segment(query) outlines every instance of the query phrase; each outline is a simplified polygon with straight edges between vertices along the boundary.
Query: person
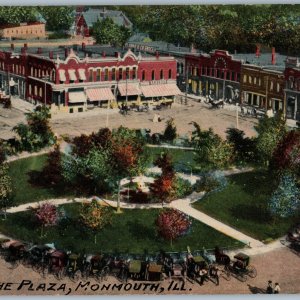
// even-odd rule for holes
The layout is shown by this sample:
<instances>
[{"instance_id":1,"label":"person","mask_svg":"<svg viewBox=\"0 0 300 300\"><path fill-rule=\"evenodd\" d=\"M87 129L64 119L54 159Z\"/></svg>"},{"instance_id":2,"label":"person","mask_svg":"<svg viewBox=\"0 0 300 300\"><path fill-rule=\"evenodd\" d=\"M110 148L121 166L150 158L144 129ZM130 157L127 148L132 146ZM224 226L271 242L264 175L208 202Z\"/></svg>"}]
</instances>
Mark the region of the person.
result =
<instances>
[{"instance_id":1,"label":"person","mask_svg":"<svg viewBox=\"0 0 300 300\"><path fill-rule=\"evenodd\" d=\"M281 289L280 288L279 283L275 283L274 292L274 294L279 294Z\"/></svg>"},{"instance_id":2,"label":"person","mask_svg":"<svg viewBox=\"0 0 300 300\"><path fill-rule=\"evenodd\" d=\"M273 285L271 280L269 280L268 282L267 291L266 289L267 294L273 294Z\"/></svg>"},{"instance_id":3,"label":"person","mask_svg":"<svg viewBox=\"0 0 300 300\"><path fill-rule=\"evenodd\" d=\"M210 276L215 279L216 282L214 283L218 286L219 284L219 277L218 273L219 269L215 266L213 266L210 270Z\"/></svg>"},{"instance_id":4,"label":"person","mask_svg":"<svg viewBox=\"0 0 300 300\"><path fill-rule=\"evenodd\" d=\"M196 268L195 263L195 262L193 258L194 257L188 257L187 264L187 275L190 279L191 278L193 284L196 277L195 266Z\"/></svg>"},{"instance_id":5,"label":"person","mask_svg":"<svg viewBox=\"0 0 300 300\"><path fill-rule=\"evenodd\" d=\"M202 268L204 269L201 269L199 273L200 277L200 285L203 285L204 281L205 280L207 276L207 272L206 269Z\"/></svg>"}]
</instances>

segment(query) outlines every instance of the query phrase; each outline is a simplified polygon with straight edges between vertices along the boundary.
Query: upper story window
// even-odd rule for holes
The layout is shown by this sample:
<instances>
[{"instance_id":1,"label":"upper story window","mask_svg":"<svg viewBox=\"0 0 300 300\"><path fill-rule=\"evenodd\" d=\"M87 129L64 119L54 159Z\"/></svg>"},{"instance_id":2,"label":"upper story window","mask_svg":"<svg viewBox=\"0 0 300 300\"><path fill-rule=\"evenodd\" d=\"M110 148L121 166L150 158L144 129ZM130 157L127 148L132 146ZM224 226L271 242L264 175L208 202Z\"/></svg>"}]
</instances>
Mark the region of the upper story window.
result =
<instances>
[{"instance_id":1,"label":"upper story window","mask_svg":"<svg viewBox=\"0 0 300 300\"><path fill-rule=\"evenodd\" d=\"M89 81L92 82L93 80L93 70L91 70L93 69L89 70Z\"/></svg>"},{"instance_id":2,"label":"upper story window","mask_svg":"<svg viewBox=\"0 0 300 300\"><path fill-rule=\"evenodd\" d=\"M293 89L294 87L294 77L292 76L289 77L289 83L288 81L289 88Z\"/></svg>"},{"instance_id":3,"label":"upper story window","mask_svg":"<svg viewBox=\"0 0 300 300\"><path fill-rule=\"evenodd\" d=\"M122 80L123 78L123 69L121 68L119 68L119 80Z\"/></svg>"},{"instance_id":4,"label":"upper story window","mask_svg":"<svg viewBox=\"0 0 300 300\"><path fill-rule=\"evenodd\" d=\"M137 68L135 67L133 67L132 79L136 79L137 77Z\"/></svg>"},{"instance_id":5,"label":"upper story window","mask_svg":"<svg viewBox=\"0 0 300 300\"><path fill-rule=\"evenodd\" d=\"M109 80L109 70L107 69L105 69L105 76L104 80L107 81Z\"/></svg>"},{"instance_id":6,"label":"upper story window","mask_svg":"<svg viewBox=\"0 0 300 300\"><path fill-rule=\"evenodd\" d=\"M252 76L249 76L249 83L252 84Z\"/></svg>"},{"instance_id":7,"label":"upper story window","mask_svg":"<svg viewBox=\"0 0 300 300\"><path fill-rule=\"evenodd\" d=\"M116 80L116 70L114 67L112 70L112 79L113 81Z\"/></svg>"},{"instance_id":8,"label":"upper story window","mask_svg":"<svg viewBox=\"0 0 300 300\"><path fill-rule=\"evenodd\" d=\"M142 72L142 81L144 81L146 77L145 74L146 76L145 71L144 69Z\"/></svg>"},{"instance_id":9,"label":"upper story window","mask_svg":"<svg viewBox=\"0 0 300 300\"><path fill-rule=\"evenodd\" d=\"M168 76L169 74L168 78L171 79L172 77L172 71L173 70L169 69L169 73Z\"/></svg>"},{"instance_id":10,"label":"upper story window","mask_svg":"<svg viewBox=\"0 0 300 300\"><path fill-rule=\"evenodd\" d=\"M277 92L281 91L280 90L280 85L281 84L277 83Z\"/></svg>"},{"instance_id":11,"label":"upper story window","mask_svg":"<svg viewBox=\"0 0 300 300\"><path fill-rule=\"evenodd\" d=\"M274 82L272 81L270 81L270 91L272 91L274 87Z\"/></svg>"},{"instance_id":12,"label":"upper story window","mask_svg":"<svg viewBox=\"0 0 300 300\"><path fill-rule=\"evenodd\" d=\"M96 71L96 81L101 81L101 71L102 70L98 69Z\"/></svg>"},{"instance_id":13,"label":"upper story window","mask_svg":"<svg viewBox=\"0 0 300 300\"><path fill-rule=\"evenodd\" d=\"M163 72L163 70L160 70L160 79L164 79Z\"/></svg>"},{"instance_id":14,"label":"upper story window","mask_svg":"<svg viewBox=\"0 0 300 300\"><path fill-rule=\"evenodd\" d=\"M128 66L126 69L126 79L130 79L130 70Z\"/></svg>"},{"instance_id":15,"label":"upper story window","mask_svg":"<svg viewBox=\"0 0 300 300\"><path fill-rule=\"evenodd\" d=\"M151 76L152 80L155 80L155 72L156 71L152 70L152 78Z\"/></svg>"}]
</instances>

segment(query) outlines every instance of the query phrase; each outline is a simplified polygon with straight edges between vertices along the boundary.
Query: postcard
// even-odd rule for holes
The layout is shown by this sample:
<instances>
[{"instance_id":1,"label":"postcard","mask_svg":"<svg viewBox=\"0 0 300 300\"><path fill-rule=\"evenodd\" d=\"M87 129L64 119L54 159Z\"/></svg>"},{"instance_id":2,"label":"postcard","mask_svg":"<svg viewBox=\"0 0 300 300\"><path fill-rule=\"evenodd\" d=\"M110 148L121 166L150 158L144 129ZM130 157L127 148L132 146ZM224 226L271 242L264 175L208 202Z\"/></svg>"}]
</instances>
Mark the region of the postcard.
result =
<instances>
[{"instance_id":1,"label":"postcard","mask_svg":"<svg viewBox=\"0 0 300 300\"><path fill-rule=\"evenodd\" d=\"M0 6L0 295L164 295L299 294L300 287L300 115L299 4L237 5L179 5L149 6L145 5L53 6Z\"/></svg>"}]
</instances>

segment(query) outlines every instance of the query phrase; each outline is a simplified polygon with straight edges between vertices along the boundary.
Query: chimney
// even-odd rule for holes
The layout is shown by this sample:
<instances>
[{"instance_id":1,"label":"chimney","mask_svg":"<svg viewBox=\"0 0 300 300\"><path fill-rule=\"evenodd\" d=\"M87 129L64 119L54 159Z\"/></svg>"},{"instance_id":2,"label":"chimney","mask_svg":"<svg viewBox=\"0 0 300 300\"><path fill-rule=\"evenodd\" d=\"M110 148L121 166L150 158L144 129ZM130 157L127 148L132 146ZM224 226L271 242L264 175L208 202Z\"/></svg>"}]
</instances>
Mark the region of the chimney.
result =
<instances>
[{"instance_id":1,"label":"chimney","mask_svg":"<svg viewBox=\"0 0 300 300\"><path fill-rule=\"evenodd\" d=\"M260 51L260 45L256 45L256 52L255 56L258 58L259 58L261 54Z\"/></svg>"},{"instance_id":2,"label":"chimney","mask_svg":"<svg viewBox=\"0 0 300 300\"><path fill-rule=\"evenodd\" d=\"M65 60L68 56L69 54L69 50L66 46L65 48Z\"/></svg>"},{"instance_id":3,"label":"chimney","mask_svg":"<svg viewBox=\"0 0 300 300\"><path fill-rule=\"evenodd\" d=\"M105 58L106 56L106 54L103 50L102 55L102 57Z\"/></svg>"},{"instance_id":4,"label":"chimney","mask_svg":"<svg viewBox=\"0 0 300 300\"><path fill-rule=\"evenodd\" d=\"M11 50L14 51L14 44L12 42L11 46Z\"/></svg>"},{"instance_id":5,"label":"chimney","mask_svg":"<svg viewBox=\"0 0 300 300\"><path fill-rule=\"evenodd\" d=\"M119 52L115 52L115 57L118 58L119 56Z\"/></svg>"},{"instance_id":6,"label":"chimney","mask_svg":"<svg viewBox=\"0 0 300 300\"><path fill-rule=\"evenodd\" d=\"M24 43L24 47L27 51L28 46L27 43Z\"/></svg>"},{"instance_id":7,"label":"chimney","mask_svg":"<svg viewBox=\"0 0 300 300\"><path fill-rule=\"evenodd\" d=\"M38 47L37 52L37 54L42 54L42 48L40 47Z\"/></svg>"},{"instance_id":8,"label":"chimney","mask_svg":"<svg viewBox=\"0 0 300 300\"><path fill-rule=\"evenodd\" d=\"M272 65L275 65L276 63L276 56L275 47L272 47L272 62L271 60Z\"/></svg>"},{"instance_id":9,"label":"chimney","mask_svg":"<svg viewBox=\"0 0 300 300\"><path fill-rule=\"evenodd\" d=\"M54 55L53 57L53 51L50 51L49 54L49 58L52 59L53 59Z\"/></svg>"},{"instance_id":10,"label":"chimney","mask_svg":"<svg viewBox=\"0 0 300 300\"><path fill-rule=\"evenodd\" d=\"M82 51L83 49L84 51L86 46L84 42L82 44Z\"/></svg>"},{"instance_id":11,"label":"chimney","mask_svg":"<svg viewBox=\"0 0 300 300\"><path fill-rule=\"evenodd\" d=\"M159 59L159 52L157 50L155 53L156 59Z\"/></svg>"}]
</instances>

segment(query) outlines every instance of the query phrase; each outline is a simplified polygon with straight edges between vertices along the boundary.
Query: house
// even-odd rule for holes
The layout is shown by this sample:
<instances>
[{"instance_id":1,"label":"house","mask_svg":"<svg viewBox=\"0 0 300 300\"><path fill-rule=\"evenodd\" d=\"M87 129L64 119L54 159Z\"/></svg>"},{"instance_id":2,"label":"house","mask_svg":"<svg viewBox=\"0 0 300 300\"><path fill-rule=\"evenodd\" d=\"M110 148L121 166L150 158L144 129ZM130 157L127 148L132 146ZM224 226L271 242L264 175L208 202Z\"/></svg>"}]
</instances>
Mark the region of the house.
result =
<instances>
[{"instance_id":1,"label":"house","mask_svg":"<svg viewBox=\"0 0 300 300\"><path fill-rule=\"evenodd\" d=\"M46 37L45 26L45 22L30 22L30 23L10 24L4 25L0 27L0 35L2 38L15 39L29 39L44 38Z\"/></svg>"},{"instance_id":2,"label":"house","mask_svg":"<svg viewBox=\"0 0 300 300\"><path fill-rule=\"evenodd\" d=\"M129 29L132 29L132 23L122 11L110 10L105 9L107 8L100 9L90 8L86 11L82 10L82 11L76 13L75 21L73 27L73 34L86 37L90 35L90 30L93 26L98 20L102 20L106 18L111 18L114 22L116 24L120 26L124 26Z\"/></svg>"}]
</instances>

